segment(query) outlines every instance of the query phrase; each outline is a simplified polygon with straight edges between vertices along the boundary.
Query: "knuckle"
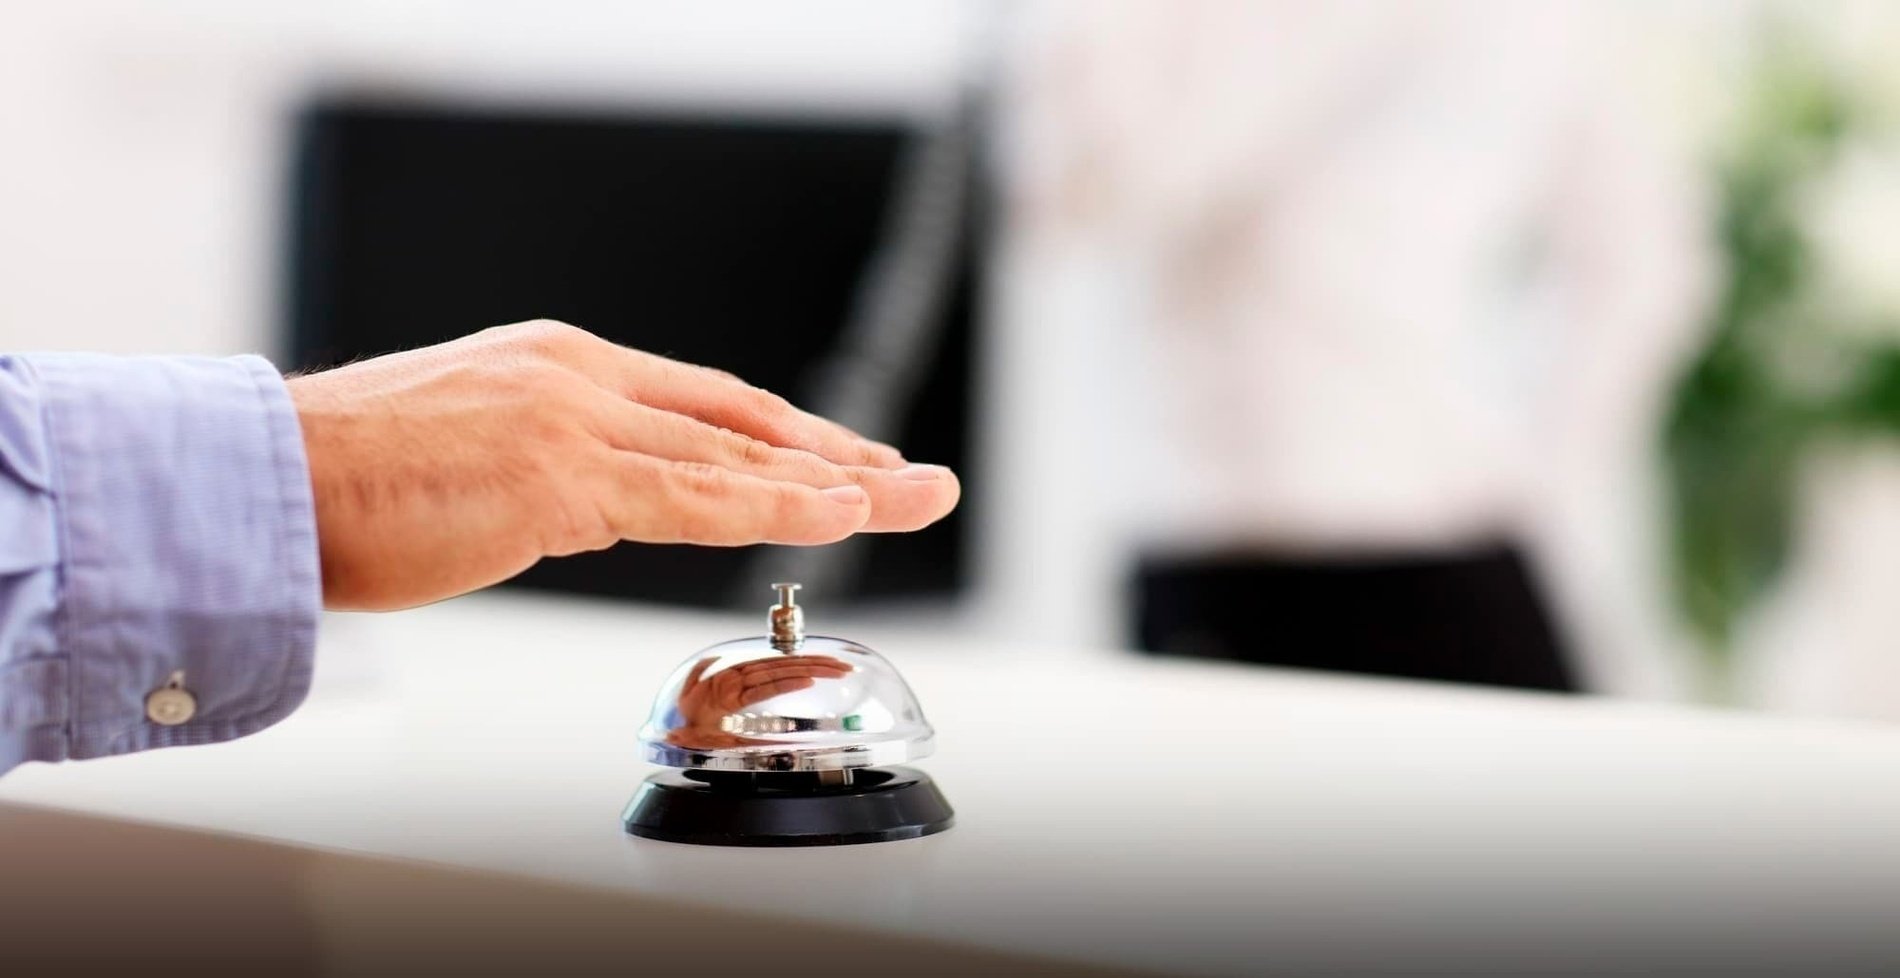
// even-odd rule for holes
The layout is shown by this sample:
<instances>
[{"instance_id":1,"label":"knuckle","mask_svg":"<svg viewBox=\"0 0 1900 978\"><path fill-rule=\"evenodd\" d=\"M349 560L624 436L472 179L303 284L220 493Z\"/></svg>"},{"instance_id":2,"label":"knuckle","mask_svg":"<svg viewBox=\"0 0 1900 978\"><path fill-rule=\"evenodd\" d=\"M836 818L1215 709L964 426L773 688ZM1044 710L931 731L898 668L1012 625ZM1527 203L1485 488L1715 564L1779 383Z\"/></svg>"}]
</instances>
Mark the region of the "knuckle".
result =
<instances>
[{"instance_id":1,"label":"knuckle","mask_svg":"<svg viewBox=\"0 0 1900 978\"><path fill-rule=\"evenodd\" d=\"M720 456L736 469L770 477L797 480L824 480L834 484L857 480L857 476L848 469L808 452L780 447L769 442L743 433L720 429Z\"/></svg>"},{"instance_id":2,"label":"knuckle","mask_svg":"<svg viewBox=\"0 0 1900 978\"><path fill-rule=\"evenodd\" d=\"M736 457L745 465L762 468L770 466L777 460L778 451L766 442L741 435L733 435L737 442Z\"/></svg>"},{"instance_id":3,"label":"knuckle","mask_svg":"<svg viewBox=\"0 0 1900 978\"><path fill-rule=\"evenodd\" d=\"M855 439L849 439L844 442L843 450L850 459L852 464L867 467L879 467L883 461L878 452L868 445Z\"/></svg>"},{"instance_id":4,"label":"knuckle","mask_svg":"<svg viewBox=\"0 0 1900 978\"><path fill-rule=\"evenodd\" d=\"M754 542L759 538L755 518L748 507L733 505L730 479L717 466L699 466L685 463L671 482L667 501L675 537L681 541L717 545Z\"/></svg>"},{"instance_id":5,"label":"knuckle","mask_svg":"<svg viewBox=\"0 0 1900 978\"><path fill-rule=\"evenodd\" d=\"M748 458L749 443L754 440L738 432L708 424L709 425L690 425L693 429L693 437L709 442L711 454L723 464L741 464Z\"/></svg>"},{"instance_id":6,"label":"knuckle","mask_svg":"<svg viewBox=\"0 0 1900 978\"><path fill-rule=\"evenodd\" d=\"M501 382L508 391L524 398L535 408L532 414L553 413L548 409L569 407L580 399L580 388L573 382L576 378L568 371L545 363L530 362L512 364L501 373Z\"/></svg>"},{"instance_id":7,"label":"knuckle","mask_svg":"<svg viewBox=\"0 0 1900 978\"><path fill-rule=\"evenodd\" d=\"M777 483L772 486L768 509L771 518L777 526L785 527L800 526L810 511L808 491L803 487L786 483Z\"/></svg>"},{"instance_id":8,"label":"knuckle","mask_svg":"<svg viewBox=\"0 0 1900 978\"><path fill-rule=\"evenodd\" d=\"M784 398L776 394L756 388L746 388L733 406L736 426L771 443L802 448L807 447L810 440L801 429L795 408Z\"/></svg>"},{"instance_id":9,"label":"knuckle","mask_svg":"<svg viewBox=\"0 0 1900 978\"><path fill-rule=\"evenodd\" d=\"M579 328L563 321L547 318L535 318L515 325L526 334L556 337L567 336L581 332Z\"/></svg>"},{"instance_id":10,"label":"knuckle","mask_svg":"<svg viewBox=\"0 0 1900 978\"><path fill-rule=\"evenodd\" d=\"M674 515L674 530L671 536L674 540L691 543L710 544L721 542L725 533L723 523L711 514L696 512L687 512Z\"/></svg>"},{"instance_id":11,"label":"knuckle","mask_svg":"<svg viewBox=\"0 0 1900 978\"><path fill-rule=\"evenodd\" d=\"M674 467L671 485L684 501L692 503L724 499L731 494L731 481L725 469L713 464L700 462L681 462Z\"/></svg>"},{"instance_id":12,"label":"knuckle","mask_svg":"<svg viewBox=\"0 0 1900 978\"><path fill-rule=\"evenodd\" d=\"M550 319L534 319L504 327L508 332L507 337L508 341L530 352L546 356L557 356L574 348L581 340L590 336L586 331L561 321Z\"/></svg>"},{"instance_id":13,"label":"knuckle","mask_svg":"<svg viewBox=\"0 0 1900 978\"><path fill-rule=\"evenodd\" d=\"M743 403L745 409L760 420L768 422L780 422L788 418L793 410L789 402L781 396L772 392L758 388L749 388Z\"/></svg>"}]
</instances>

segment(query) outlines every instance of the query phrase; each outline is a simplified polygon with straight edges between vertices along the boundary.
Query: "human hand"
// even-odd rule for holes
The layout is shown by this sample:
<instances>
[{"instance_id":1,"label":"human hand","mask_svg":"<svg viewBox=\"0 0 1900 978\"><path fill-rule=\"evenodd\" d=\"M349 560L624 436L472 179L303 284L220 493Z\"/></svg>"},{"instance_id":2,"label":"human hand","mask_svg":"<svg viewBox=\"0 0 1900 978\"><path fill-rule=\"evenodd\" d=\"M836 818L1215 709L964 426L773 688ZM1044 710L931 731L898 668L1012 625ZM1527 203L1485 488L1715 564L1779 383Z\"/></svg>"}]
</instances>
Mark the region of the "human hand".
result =
<instances>
[{"instance_id":1,"label":"human hand","mask_svg":"<svg viewBox=\"0 0 1900 978\"><path fill-rule=\"evenodd\" d=\"M602 549L621 541L737 546L758 543L823 544L863 531L912 531L936 521L953 509L961 491L955 475L943 467L908 465L895 449L872 442L724 373L624 348L562 323L535 321L490 329L458 340L290 379L289 389L302 425L314 495L325 604L336 609L392 609L436 601L507 579L545 557Z\"/></svg>"},{"instance_id":2,"label":"human hand","mask_svg":"<svg viewBox=\"0 0 1900 978\"><path fill-rule=\"evenodd\" d=\"M710 749L764 744L768 741L732 733L721 726L725 717L767 699L813 686L818 678L841 678L853 670L849 664L832 656L788 654L776 655L744 662L722 670L708 679L703 676L715 659L702 659L691 668L676 699L684 724L667 735L670 743L693 749Z\"/></svg>"}]
</instances>

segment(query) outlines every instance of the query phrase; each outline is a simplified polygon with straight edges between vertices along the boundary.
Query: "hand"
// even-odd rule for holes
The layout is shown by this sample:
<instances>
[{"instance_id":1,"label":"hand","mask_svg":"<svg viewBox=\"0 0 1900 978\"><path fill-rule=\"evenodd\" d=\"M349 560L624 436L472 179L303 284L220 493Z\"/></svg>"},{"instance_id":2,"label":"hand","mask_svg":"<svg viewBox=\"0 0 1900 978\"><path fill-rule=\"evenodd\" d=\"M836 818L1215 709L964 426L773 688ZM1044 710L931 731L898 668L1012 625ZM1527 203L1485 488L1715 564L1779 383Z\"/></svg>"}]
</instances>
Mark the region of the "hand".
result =
<instances>
[{"instance_id":1,"label":"hand","mask_svg":"<svg viewBox=\"0 0 1900 978\"><path fill-rule=\"evenodd\" d=\"M817 678L841 678L853 670L849 664L835 657L818 655L777 655L744 662L716 673L710 680L702 678L714 659L701 659L689 672L676 701L685 724L667 734L670 743L691 749L709 749L766 744L773 742L724 731L721 724L726 716L773 697L814 686Z\"/></svg>"},{"instance_id":2,"label":"hand","mask_svg":"<svg viewBox=\"0 0 1900 978\"><path fill-rule=\"evenodd\" d=\"M490 329L455 341L291 379L288 387L301 421L314 494L325 603L332 608L393 609L455 596L514 576L544 557L606 548L621 540L730 546L759 543L822 544L862 531L911 531L936 521L953 509L961 492L955 475L943 467L908 465L895 449L868 440L723 373L620 347L564 323L537 321Z\"/></svg>"}]
</instances>

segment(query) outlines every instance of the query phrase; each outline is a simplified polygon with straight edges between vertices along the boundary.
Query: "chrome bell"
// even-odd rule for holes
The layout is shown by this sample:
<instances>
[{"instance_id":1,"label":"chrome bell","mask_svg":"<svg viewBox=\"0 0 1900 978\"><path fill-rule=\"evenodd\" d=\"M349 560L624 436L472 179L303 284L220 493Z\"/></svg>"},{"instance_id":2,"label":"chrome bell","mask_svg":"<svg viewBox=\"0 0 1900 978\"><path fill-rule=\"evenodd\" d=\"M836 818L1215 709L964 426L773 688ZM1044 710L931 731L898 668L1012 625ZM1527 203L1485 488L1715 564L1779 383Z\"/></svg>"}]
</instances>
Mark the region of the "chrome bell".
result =
<instances>
[{"instance_id":1,"label":"chrome bell","mask_svg":"<svg viewBox=\"0 0 1900 978\"><path fill-rule=\"evenodd\" d=\"M804 634L804 611L796 602L797 583L774 584L780 599L768 612L768 634L714 645L683 661L663 686L640 736L647 761L679 770L649 777L622 815L626 829L636 835L673 841L729 845L825 845L913 838L948 828L953 814L932 781L919 770L892 766L930 755L935 735L909 686L885 657L855 641Z\"/></svg>"}]
</instances>

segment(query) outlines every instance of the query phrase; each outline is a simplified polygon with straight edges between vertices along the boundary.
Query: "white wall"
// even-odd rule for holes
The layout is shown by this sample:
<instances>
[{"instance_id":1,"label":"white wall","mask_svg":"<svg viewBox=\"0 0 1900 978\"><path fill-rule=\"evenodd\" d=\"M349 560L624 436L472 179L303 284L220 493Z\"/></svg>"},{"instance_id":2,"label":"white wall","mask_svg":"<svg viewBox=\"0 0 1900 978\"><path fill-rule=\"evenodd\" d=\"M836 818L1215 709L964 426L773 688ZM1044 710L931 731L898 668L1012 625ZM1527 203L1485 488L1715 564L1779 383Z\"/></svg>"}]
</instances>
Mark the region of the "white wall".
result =
<instances>
[{"instance_id":1,"label":"white wall","mask_svg":"<svg viewBox=\"0 0 1900 978\"><path fill-rule=\"evenodd\" d=\"M679 100L856 112L928 111L942 97L958 66L968 7L954 2L615 2L293 2L86 0L10 7L0 28L0 348L223 353L270 348L279 317L275 298L286 113L315 87L330 85L425 91L472 100L612 104Z\"/></svg>"}]
</instances>

